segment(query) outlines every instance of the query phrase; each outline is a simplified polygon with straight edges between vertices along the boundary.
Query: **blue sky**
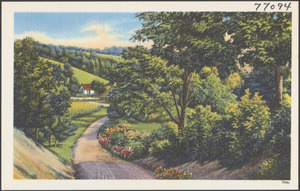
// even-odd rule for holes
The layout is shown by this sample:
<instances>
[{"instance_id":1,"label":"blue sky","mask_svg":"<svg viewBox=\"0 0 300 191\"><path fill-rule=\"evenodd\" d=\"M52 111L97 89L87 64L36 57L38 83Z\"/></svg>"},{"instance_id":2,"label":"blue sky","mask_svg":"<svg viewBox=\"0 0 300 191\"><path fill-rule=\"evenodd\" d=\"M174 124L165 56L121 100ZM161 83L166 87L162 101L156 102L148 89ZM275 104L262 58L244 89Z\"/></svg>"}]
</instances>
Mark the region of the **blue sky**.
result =
<instances>
[{"instance_id":1,"label":"blue sky","mask_svg":"<svg viewBox=\"0 0 300 191\"><path fill-rule=\"evenodd\" d=\"M14 31L15 39L21 39L27 36L31 36L36 40L42 43L60 45L69 45L87 48L100 48L100 49L111 46L133 46L138 43L128 41L136 29L141 28L141 22L135 17L135 13L33 13L25 12L23 13L15 13L14 18ZM149 43L146 43L145 46L150 47Z\"/></svg>"}]
</instances>

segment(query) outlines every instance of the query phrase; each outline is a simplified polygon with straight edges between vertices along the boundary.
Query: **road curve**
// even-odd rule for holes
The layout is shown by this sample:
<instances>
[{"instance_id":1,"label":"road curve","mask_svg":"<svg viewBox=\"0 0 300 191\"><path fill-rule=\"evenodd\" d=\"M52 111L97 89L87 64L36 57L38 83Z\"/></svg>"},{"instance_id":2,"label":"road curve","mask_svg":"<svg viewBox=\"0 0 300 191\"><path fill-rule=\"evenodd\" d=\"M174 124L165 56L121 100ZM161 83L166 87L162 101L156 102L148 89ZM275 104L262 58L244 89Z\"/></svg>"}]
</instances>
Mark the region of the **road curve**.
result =
<instances>
[{"instance_id":1,"label":"road curve","mask_svg":"<svg viewBox=\"0 0 300 191\"><path fill-rule=\"evenodd\" d=\"M90 125L76 142L72 150L73 167L75 171L75 175L74 175L76 179L156 179L152 172L141 167L135 164L125 161L113 156L99 144L97 137L97 133L100 126L109 118L105 117L97 121Z\"/></svg>"}]
</instances>

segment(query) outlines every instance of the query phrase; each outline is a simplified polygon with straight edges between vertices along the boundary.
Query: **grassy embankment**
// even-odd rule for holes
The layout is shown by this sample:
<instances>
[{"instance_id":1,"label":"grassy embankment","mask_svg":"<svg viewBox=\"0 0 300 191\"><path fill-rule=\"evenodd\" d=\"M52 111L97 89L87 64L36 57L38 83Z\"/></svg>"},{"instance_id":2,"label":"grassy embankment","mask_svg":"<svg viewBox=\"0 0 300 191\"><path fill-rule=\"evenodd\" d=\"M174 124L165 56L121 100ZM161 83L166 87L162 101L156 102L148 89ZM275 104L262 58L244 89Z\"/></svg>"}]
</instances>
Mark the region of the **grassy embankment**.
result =
<instances>
[{"instance_id":1,"label":"grassy embankment","mask_svg":"<svg viewBox=\"0 0 300 191\"><path fill-rule=\"evenodd\" d=\"M46 180L53 179L73 179L72 173L74 173L71 167L65 165L51 152L27 137L26 137L24 133L19 130L14 129L14 157L13 178L16 179L48 179Z\"/></svg>"},{"instance_id":2,"label":"grassy embankment","mask_svg":"<svg viewBox=\"0 0 300 191\"><path fill-rule=\"evenodd\" d=\"M95 111L99 106L92 104L84 102L74 102L73 101L71 109L70 107L71 115L74 114L78 115L79 110L81 112L81 116L85 113L85 116L77 118L74 121L78 129L75 131L73 136L71 136L64 141L60 143L55 147L54 146L48 147L48 148L61 158L66 164L71 165L72 163L72 148L76 141L80 136L86 129L87 127L95 121L107 115L107 109L103 108L99 111Z\"/></svg>"}]
</instances>

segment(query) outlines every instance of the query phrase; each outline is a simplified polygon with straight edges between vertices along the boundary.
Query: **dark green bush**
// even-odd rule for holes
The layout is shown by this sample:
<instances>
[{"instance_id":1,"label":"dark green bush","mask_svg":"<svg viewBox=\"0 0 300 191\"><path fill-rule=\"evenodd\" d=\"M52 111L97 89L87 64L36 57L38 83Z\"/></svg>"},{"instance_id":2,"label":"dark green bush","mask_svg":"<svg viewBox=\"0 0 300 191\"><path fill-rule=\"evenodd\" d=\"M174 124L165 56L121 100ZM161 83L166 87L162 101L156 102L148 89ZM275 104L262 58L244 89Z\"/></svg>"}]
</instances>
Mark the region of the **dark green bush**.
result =
<instances>
[{"instance_id":1,"label":"dark green bush","mask_svg":"<svg viewBox=\"0 0 300 191\"><path fill-rule=\"evenodd\" d=\"M188 117L188 122L186 126L180 131L179 136L182 154L189 157L192 160L199 160L201 161L209 159L218 154L216 151L218 142L217 131L216 131L220 124L222 120L222 116L216 113L211 111L211 106L202 107L204 106L197 106L195 110L190 110Z\"/></svg>"},{"instance_id":2,"label":"dark green bush","mask_svg":"<svg viewBox=\"0 0 300 191\"><path fill-rule=\"evenodd\" d=\"M145 147L142 142L138 141L134 141L130 140L127 144L127 146L129 146L133 149L133 153L131 159L139 159L147 156L148 152L147 149L149 149Z\"/></svg>"},{"instance_id":3,"label":"dark green bush","mask_svg":"<svg viewBox=\"0 0 300 191\"><path fill-rule=\"evenodd\" d=\"M270 115L269 108L266 104L257 93L251 98L250 97L251 94L249 90L245 90L245 95L241 97L241 101L237 104L230 104L227 108L228 116L231 123L231 127L227 133L227 138L229 139L228 146L228 152L226 156L228 163L236 165L241 165L255 157L259 156L263 151L264 143L267 130L270 123Z\"/></svg>"},{"instance_id":4,"label":"dark green bush","mask_svg":"<svg viewBox=\"0 0 300 191\"><path fill-rule=\"evenodd\" d=\"M112 146L116 145L120 146L124 146L127 145L127 144L129 141L128 137L123 134L125 133L121 132L117 132L119 133L114 133L113 135L109 137L110 143Z\"/></svg>"},{"instance_id":5,"label":"dark green bush","mask_svg":"<svg viewBox=\"0 0 300 191\"><path fill-rule=\"evenodd\" d=\"M171 149L171 144L169 140L165 139L166 140L159 141L155 141L150 144L149 153L153 156L158 157L166 155L170 155Z\"/></svg>"}]
</instances>

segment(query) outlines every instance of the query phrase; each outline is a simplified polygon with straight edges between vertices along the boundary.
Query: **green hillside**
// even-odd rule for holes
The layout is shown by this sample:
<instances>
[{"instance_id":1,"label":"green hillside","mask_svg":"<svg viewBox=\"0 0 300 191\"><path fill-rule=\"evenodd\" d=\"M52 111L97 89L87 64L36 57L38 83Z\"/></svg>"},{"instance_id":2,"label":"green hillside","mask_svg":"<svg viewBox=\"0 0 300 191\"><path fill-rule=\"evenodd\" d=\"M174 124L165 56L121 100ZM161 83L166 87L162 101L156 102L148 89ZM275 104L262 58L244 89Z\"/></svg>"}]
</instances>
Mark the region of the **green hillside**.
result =
<instances>
[{"instance_id":1,"label":"green hillside","mask_svg":"<svg viewBox=\"0 0 300 191\"><path fill-rule=\"evenodd\" d=\"M103 83L108 84L109 81L94 75L87 72L86 72L74 67L72 67L74 73L74 77L77 78L77 79L80 84L83 83L88 83L88 84L92 82L93 80L97 80L101 82L105 82ZM63 68L63 63L62 63L52 60L40 57L41 59L45 61L49 61L51 63L62 66Z\"/></svg>"},{"instance_id":2,"label":"green hillside","mask_svg":"<svg viewBox=\"0 0 300 191\"><path fill-rule=\"evenodd\" d=\"M100 58L102 58L105 62L106 60L112 63L119 63L123 61L124 61L122 57L109 55L102 54L96 53L96 55ZM90 56L90 53L88 52L82 52L88 56Z\"/></svg>"}]
</instances>

